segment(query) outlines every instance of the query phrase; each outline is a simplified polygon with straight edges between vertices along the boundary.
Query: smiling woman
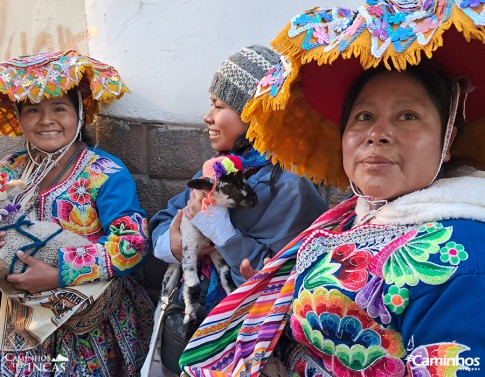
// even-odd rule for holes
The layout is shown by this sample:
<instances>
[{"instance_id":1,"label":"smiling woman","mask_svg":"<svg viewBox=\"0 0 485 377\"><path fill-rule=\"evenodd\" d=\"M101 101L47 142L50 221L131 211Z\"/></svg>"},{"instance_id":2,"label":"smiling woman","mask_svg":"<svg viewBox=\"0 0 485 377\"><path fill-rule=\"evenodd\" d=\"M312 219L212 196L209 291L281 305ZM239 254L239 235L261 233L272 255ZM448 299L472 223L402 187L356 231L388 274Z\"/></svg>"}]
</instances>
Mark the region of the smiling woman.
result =
<instances>
[{"instance_id":1,"label":"smiling woman","mask_svg":"<svg viewBox=\"0 0 485 377\"><path fill-rule=\"evenodd\" d=\"M27 187L14 198L14 207L20 209L28 219L38 219L40 224L55 223L62 227L62 234L75 233L78 237L65 237L70 240L57 249L56 262L52 265L30 254L39 251L27 249L17 257L25 266L24 272L9 274L7 279L21 294L2 292L1 297L0 368L2 376L28 375L33 376L137 376L147 350L154 309L147 295L130 275L142 263L147 235L147 222L144 210L140 208L133 179L126 167L119 159L83 141L83 129L89 125L98 110L98 102L109 102L120 97L128 91L114 68L73 51L26 56L0 63L0 107L1 113L0 130L2 134L11 136L24 134L27 149L5 157L0 163L0 175L8 181L22 179ZM51 370L33 370L32 361L46 360ZM52 357L63 358L62 370L56 369ZM25 236L31 228L19 229ZM0 249L10 247L3 240ZM43 243L35 239L33 248ZM80 235L84 238L83 244L77 243Z\"/></svg>"}]
</instances>

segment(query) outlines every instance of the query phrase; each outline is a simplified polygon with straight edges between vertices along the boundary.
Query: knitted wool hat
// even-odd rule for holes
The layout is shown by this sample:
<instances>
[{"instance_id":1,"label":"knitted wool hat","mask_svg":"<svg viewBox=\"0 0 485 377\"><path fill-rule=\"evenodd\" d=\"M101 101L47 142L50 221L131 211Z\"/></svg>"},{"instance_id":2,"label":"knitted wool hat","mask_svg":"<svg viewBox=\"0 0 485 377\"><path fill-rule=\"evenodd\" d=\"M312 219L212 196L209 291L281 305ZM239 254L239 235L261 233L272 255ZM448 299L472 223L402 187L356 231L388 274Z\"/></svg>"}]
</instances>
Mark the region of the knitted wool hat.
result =
<instances>
[{"instance_id":1,"label":"knitted wool hat","mask_svg":"<svg viewBox=\"0 0 485 377\"><path fill-rule=\"evenodd\" d=\"M266 47L258 45L253 45L244 48L240 51L232 55L222 63L214 76L208 92L214 95L224 102L232 107L239 113L241 113L245 105L255 92L257 83L265 74L269 70L279 61L279 54Z\"/></svg>"}]
</instances>

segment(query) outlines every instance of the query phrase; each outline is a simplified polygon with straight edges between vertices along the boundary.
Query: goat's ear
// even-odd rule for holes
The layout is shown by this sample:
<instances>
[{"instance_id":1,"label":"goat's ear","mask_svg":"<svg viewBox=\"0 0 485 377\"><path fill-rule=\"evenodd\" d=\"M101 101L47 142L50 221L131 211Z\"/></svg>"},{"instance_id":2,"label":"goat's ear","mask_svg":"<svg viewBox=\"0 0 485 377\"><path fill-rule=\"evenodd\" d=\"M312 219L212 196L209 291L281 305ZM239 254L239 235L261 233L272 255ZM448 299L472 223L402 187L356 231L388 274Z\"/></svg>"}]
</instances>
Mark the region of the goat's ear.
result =
<instances>
[{"instance_id":1,"label":"goat's ear","mask_svg":"<svg viewBox=\"0 0 485 377\"><path fill-rule=\"evenodd\" d=\"M193 179L188 181L187 183L187 187L194 189L208 191L212 190L213 184L210 180L202 178L198 178L200 179Z\"/></svg>"}]
</instances>

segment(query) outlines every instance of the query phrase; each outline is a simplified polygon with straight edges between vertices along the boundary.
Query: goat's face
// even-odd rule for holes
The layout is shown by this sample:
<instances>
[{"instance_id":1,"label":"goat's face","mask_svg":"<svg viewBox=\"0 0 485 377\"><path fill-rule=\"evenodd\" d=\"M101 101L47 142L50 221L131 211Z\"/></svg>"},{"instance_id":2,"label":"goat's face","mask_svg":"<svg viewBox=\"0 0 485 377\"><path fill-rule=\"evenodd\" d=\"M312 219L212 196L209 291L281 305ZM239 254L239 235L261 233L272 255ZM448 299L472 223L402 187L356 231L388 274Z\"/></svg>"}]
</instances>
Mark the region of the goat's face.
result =
<instances>
[{"instance_id":1,"label":"goat's face","mask_svg":"<svg viewBox=\"0 0 485 377\"><path fill-rule=\"evenodd\" d=\"M248 209L256 206L258 202L257 195L247 182L242 172L238 172L222 176L218 181L216 188L212 195L216 205L232 208L231 207ZM213 182L208 178L201 178L188 181L187 187L195 189L202 190L207 192L212 190Z\"/></svg>"}]
</instances>

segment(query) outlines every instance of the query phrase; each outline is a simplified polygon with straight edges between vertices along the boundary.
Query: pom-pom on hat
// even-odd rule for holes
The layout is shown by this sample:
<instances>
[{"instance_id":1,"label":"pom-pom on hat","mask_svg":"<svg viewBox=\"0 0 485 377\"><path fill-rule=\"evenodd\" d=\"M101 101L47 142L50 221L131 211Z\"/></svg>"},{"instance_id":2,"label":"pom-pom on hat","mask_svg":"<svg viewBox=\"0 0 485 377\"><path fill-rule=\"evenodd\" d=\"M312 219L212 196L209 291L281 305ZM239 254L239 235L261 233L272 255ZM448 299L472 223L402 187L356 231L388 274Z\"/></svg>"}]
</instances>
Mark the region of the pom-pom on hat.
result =
<instances>
[{"instance_id":1,"label":"pom-pom on hat","mask_svg":"<svg viewBox=\"0 0 485 377\"><path fill-rule=\"evenodd\" d=\"M240 156L228 155L213 158L206 161L203 165L202 175L206 177L218 179L225 175L239 172L244 170L244 161Z\"/></svg>"},{"instance_id":2,"label":"pom-pom on hat","mask_svg":"<svg viewBox=\"0 0 485 377\"><path fill-rule=\"evenodd\" d=\"M0 135L9 136L15 136L23 134L15 112L16 103L28 100L32 103L38 103L45 99L62 96L69 90L76 87L80 90L83 101L83 105L85 116L85 124L90 124L95 114L99 112L99 102L107 103L120 98L129 91L121 79L117 71L111 66L100 62L87 56L82 55L73 50L59 52L39 54L10 59L0 63Z\"/></svg>"},{"instance_id":3,"label":"pom-pom on hat","mask_svg":"<svg viewBox=\"0 0 485 377\"><path fill-rule=\"evenodd\" d=\"M282 54L281 61L259 81L255 95L248 103L241 116L244 121L251 123L246 136L253 141L255 149L272 156L272 163L279 162L283 168L325 184L345 187L349 184L342 165L341 139L338 124L344 100L353 81L366 69L384 66L388 69L405 70L408 65L417 65L426 58L436 61L452 75L468 79L474 89L468 95L465 111L467 124L455 139L451 151L452 159L462 159L480 169L485 169L485 107L483 103L485 96L485 68L479 63L485 61L485 5L483 1L451 0L368 0L356 10L343 7L325 8L316 7L294 17L272 42L274 49Z\"/></svg>"},{"instance_id":4,"label":"pom-pom on hat","mask_svg":"<svg viewBox=\"0 0 485 377\"><path fill-rule=\"evenodd\" d=\"M258 45L253 45L244 48L240 51L232 55L221 64L214 76L208 92L214 95L233 108L240 114L244 107L256 90L256 86L259 81L271 67L279 61L279 54L266 47Z\"/></svg>"}]
</instances>

